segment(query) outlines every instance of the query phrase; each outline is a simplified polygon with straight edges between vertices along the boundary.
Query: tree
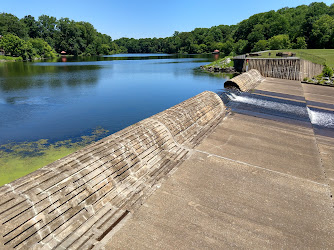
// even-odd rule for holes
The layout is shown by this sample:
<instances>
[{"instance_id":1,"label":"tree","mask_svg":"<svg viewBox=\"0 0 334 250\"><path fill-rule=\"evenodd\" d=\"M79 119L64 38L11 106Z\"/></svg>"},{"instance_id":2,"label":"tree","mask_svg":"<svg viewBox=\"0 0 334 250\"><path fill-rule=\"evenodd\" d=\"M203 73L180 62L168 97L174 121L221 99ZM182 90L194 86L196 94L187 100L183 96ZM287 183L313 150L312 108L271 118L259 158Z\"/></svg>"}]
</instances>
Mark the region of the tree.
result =
<instances>
[{"instance_id":1,"label":"tree","mask_svg":"<svg viewBox=\"0 0 334 250\"><path fill-rule=\"evenodd\" d=\"M44 58L51 58L56 56L56 52L52 49L50 45L41 38L36 38L34 39L29 39L29 41L32 45L33 49L35 50L35 54L40 56Z\"/></svg>"},{"instance_id":2,"label":"tree","mask_svg":"<svg viewBox=\"0 0 334 250\"><path fill-rule=\"evenodd\" d=\"M35 38L39 36L39 28L40 30L39 24L32 15L28 15L21 19L21 21L25 24L27 31L27 33L30 38Z\"/></svg>"},{"instance_id":3,"label":"tree","mask_svg":"<svg viewBox=\"0 0 334 250\"><path fill-rule=\"evenodd\" d=\"M305 19L302 25L303 35L308 38L311 36L313 25L322 15L327 14L328 11L329 13L329 8L325 3L321 2L320 3L314 2L315 3L311 3L308 7L307 12L305 16ZM316 45L312 43L314 42L310 40L309 44L310 48L315 48Z\"/></svg>"},{"instance_id":4,"label":"tree","mask_svg":"<svg viewBox=\"0 0 334 250\"><path fill-rule=\"evenodd\" d=\"M270 28L268 34L269 32L269 37L272 37L281 34L285 34L287 33L289 28L289 24L287 20L284 15L279 15L277 12L276 14L273 18L272 22L270 24Z\"/></svg>"},{"instance_id":5,"label":"tree","mask_svg":"<svg viewBox=\"0 0 334 250\"><path fill-rule=\"evenodd\" d=\"M293 48L296 49L307 49L307 45L306 41L304 37L299 37L296 39L296 43L293 44Z\"/></svg>"},{"instance_id":6,"label":"tree","mask_svg":"<svg viewBox=\"0 0 334 250\"><path fill-rule=\"evenodd\" d=\"M261 24L256 24L258 25L255 25L251 32L247 37L247 39L249 42L250 47L252 47L260 40L264 40L265 38L264 34L265 32L265 26Z\"/></svg>"},{"instance_id":7,"label":"tree","mask_svg":"<svg viewBox=\"0 0 334 250\"><path fill-rule=\"evenodd\" d=\"M25 25L15 16L11 14L5 13L0 13L0 33L1 35L12 34L17 36L21 38L23 38L27 36L27 33Z\"/></svg>"},{"instance_id":8,"label":"tree","mask_svg":"<svg viewBox=\"0 0 334 250\"><path fill-rule=\"evenodd\" d=\"M35 53L34 53L32 45L29 41L27 42L15 35L11 34L5 34L0 41L0 48L4 50L6 54L10 54L12 56L20 56L24 59L30 59L34 57Z\"/></svg>"},{"instance_id":9,"label":"tree","mask_svg":"<svg viewBox=\"0 0 334 250\"><path fill-rule=\"evenodd\" d=\"M326 65L325 65L322 72L324 76L331 77L333 74L333 69Z\"/></svg>"},{"instance_id":10,"label":"tree","mask_svg":"<svg viewBox=\"0 0 334 250\"><path fill-rule=\"evenodd\" d=\"M252 50L254 52L264 51L268 49L268 41L266 40L259 40L254 46Z\"/></svg>"},{"instance_id":11,"label":"tree","mask_svg":"<svg viewBox=\"0 0 334 250\"><path fill-rule=\"evenodd\" d=\"M328 14L332 16L333 18L334 16L334 3L330 6Z\"/></svg>"},{"instance_id":12,"label":"tree","mask_svg":"<svg viewBox=\"0 0 334 250\"><path fill-rule=\"evenodd\" d=\"M273 37L268 40L268 45L269 49L274 50L285 49L289 49L291 44L290 41L289 36L287 35L278 35Z\"/></svg>"},{"instance_id":13,"label":"tree","mask_svg":"<svg viewBox=\"0 0 334 250\"><path fill-rule=\"evenodd\" d=\"M246 40L240 40L234 44L234 52L238 55L245 54L247 50L248 45L248 41Z\"/></svg>"},{"instance_id":14,"label":"tree","mask_svg":"<svg viewBox=\"0 0 334 250\"><path fill-rule=\"evenodd\" d=\"M314 21L312 32L310 37L310 41L315 48L323 48L321 49L328 48L326 49L334 48L333 40L334 36L334 18L328 15L322 15L315 23Z\"/></svg>"},{"instance_id":15,"label":"tree","mask_svg":"<svg viewBox=\"0 0 334 250\"><path fill-rule=\"evenodd\" d=\"M59 40L59 34L57 27L58 22L56 17L54 17L46 15L42 15L38 17L39 33L39 37L43 38L44 40L54 48L55 48L56 39L58 38Z\"/></svg>"},{"instance_id":16,"label":"tree","mask_svg":"<svg viewBox=\"0 0 334 250\"><path fill-rule=\"evenodd\" d=\"M232 40L228 40L224 43L219 43L222 45L219 48L220 51L224 53L225 57L226 56L230 55L233 50L234 52L234 41Z\"/></svg>"}]
</instances>

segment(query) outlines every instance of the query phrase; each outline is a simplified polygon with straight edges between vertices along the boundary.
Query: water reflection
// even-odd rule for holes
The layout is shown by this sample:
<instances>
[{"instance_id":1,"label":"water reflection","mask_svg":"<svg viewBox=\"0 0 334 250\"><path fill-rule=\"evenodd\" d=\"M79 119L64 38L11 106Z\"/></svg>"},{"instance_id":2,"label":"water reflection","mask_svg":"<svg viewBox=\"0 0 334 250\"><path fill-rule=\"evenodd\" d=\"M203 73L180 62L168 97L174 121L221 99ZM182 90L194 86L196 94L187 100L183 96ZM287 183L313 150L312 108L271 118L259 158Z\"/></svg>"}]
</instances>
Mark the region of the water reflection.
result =
<instances>
[{"instance_id":1,"label":"water reflection","mask_svg":"<svg viewBox=\"0 0 334 250\"><path fill-rule=\"evenodd\" d=\"M98 65L76 65L60 66L56 64L54 65L40 65L32 63L18 62L16 63L9 63L3 64L0 68L0 90L5 92L23 90L25 89L42 88L46 86L51 86L52 88L61 87L65 85L76 86L83 84L91 85L96 84L98 77L98 70L102 67Z\"/></svg>"},{"instance_id":2,"label":"water reflection","mask_svg":"<svg viewBox=\"0 0 334 250\"><path fill-rule=\"evenodd\" d=\"M9 140L15 142L37 140L43 138L56 141L65 139L74 135L81 134L94 127L101 126L113 133L128 126L185 100L205 90L216 91L222 88L228 76L218 76L202 73L198 67L214 60L213 55L136 55L128 54L103 57L66 57L66 63L60 58L35 62L0 63L0 145L5 143Z\"/></svg>"}]
</instances>

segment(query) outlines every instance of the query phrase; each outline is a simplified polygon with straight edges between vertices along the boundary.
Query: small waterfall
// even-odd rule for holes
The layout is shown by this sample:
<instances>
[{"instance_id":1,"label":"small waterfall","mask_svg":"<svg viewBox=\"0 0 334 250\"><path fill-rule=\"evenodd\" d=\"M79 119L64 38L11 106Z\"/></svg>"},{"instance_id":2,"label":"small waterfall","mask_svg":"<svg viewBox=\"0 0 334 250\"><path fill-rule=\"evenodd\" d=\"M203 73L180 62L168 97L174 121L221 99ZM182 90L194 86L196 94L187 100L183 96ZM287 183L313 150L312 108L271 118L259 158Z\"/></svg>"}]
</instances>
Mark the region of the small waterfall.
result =
<instances>
[{"instance_id":1,"label":"small waterfall","mask_svg":"<svg viewBox=\"0 0 334 250\"><path fill-rule=\"evenodd\" d=\"M274 110L282 112L295 114L298 115L305 115L306 113L305 107L284 103L265 100L258 98L247 96L240 96L233 94L235 93L230 93L229 95L231 100L236 102L254 105L260 107L266 108L267 109Z\"/></svg>"},{"instance_id":2,"label":"small waterfall","mask_svg":"<svg viewBox=\"0 0 334 250\"><path fill-rule=\"evenodd\" d=\"M225 89L225 91L221 92L220 95L224 102L228 106L233 108L234 107L238 109L247 110L280 116L298 120L311 121L311 124L327 128L334 128L334 112L328 111L320 111L309 108L303 103L268 97L232 90Z\"/></svg>"},{"instance_id":3,"label":"small waterfall","mask_svg":"<svg viewBox=\"0 0 334 250\"><path fill-rule=\"evenodd\" d=\"M310 119L312 123L312 124L329 128L334 128L334 113L332 112L324 112L312 110L309 108L307 108L307 110L309 114Z\"/></svg>"}]
</instances>

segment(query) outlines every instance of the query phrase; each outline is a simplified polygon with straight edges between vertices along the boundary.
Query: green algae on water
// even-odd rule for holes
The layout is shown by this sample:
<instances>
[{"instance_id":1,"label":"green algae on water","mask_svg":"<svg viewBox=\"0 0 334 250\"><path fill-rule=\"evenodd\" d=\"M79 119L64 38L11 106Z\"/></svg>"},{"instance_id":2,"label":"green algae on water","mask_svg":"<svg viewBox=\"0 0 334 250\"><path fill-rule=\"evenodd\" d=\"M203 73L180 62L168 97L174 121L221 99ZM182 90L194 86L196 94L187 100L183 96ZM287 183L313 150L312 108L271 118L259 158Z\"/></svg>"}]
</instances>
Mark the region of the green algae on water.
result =
<instances>
[{"instance_id":1,"label":"green algae on water","mask_svg":"<svg viewBox=\"0 0 334 250\"><path fill-rule=\"evenodd\" d=\"M32 172L63 157L64 157L86 146L106 136L109 131L99 127L92 131L89 135L85 135L78 138L69 139L50 143L48 139L42 139L35 141L16 143L12 142L7 144L0 145L0 186L15 180Z\"/></svg>"}]
</instances>

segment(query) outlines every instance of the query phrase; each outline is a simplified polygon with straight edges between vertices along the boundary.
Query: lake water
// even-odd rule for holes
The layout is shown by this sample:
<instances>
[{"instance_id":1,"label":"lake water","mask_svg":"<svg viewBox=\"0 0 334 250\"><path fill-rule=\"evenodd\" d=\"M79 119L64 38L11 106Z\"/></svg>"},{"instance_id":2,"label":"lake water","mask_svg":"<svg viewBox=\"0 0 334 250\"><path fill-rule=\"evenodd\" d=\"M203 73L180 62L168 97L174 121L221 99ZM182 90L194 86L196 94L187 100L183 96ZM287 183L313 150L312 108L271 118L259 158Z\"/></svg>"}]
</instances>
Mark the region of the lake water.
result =
<instances>
[{"instance_id":1,"label":"lake water","mask_svg":"<svg viewBox=\"0 0 334 250\"><path fill-rule=\"evenodd\" d=\"M108 56L77 58L66 58L66 62L60 58L54 61L0 63L0 145L10 142L34 141L42 139L47 139L51 142L83 136L99 126L109 131L109 134L116 132L132 124L179 103L203 91L208 90L216 92L222 89L228 76L218 76L202 72L198 67L214 60L214 56L208 55L191 55L183 56L160 54L128 54Z\"/></svg>"}]
</instances>

